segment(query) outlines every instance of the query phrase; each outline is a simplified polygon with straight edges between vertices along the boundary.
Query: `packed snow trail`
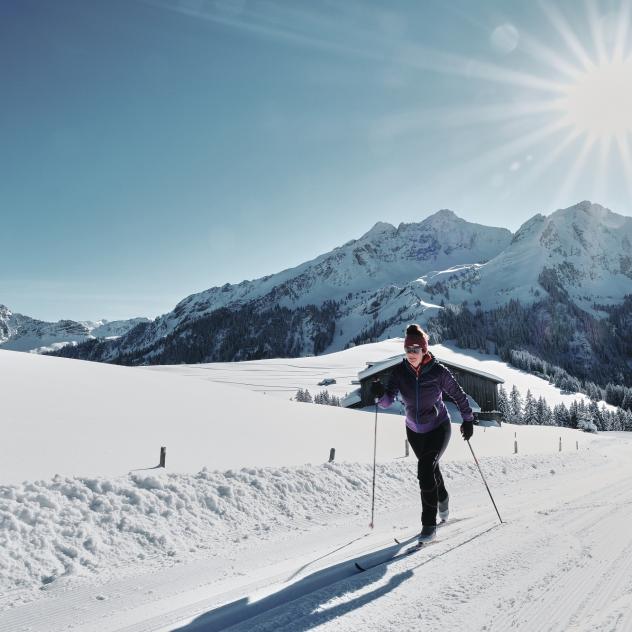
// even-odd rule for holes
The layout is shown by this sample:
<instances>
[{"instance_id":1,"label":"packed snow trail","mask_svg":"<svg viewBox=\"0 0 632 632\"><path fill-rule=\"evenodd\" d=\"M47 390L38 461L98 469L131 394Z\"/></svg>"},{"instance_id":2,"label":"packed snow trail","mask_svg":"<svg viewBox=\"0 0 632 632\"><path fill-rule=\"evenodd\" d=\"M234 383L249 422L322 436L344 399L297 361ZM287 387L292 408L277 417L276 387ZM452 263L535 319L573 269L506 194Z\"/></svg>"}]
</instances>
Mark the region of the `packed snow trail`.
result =
<instances>
[{"instance_id":1,"label":"packed snow trail","mask_svg":"<svg viewBox=\"0 0 632 632\"><path fill-rule=\"evenodd\" d=\"M229 544L212 559L174 560L172 566L141 573L123 569L113 577L92 581L80 578L48 585L37 600L7 609L0 617L0 631L55 632L65 630L88 632L197 632L228 627L235 632L274 630L416 630L429 625L466 630L631 630L632 590L632 465L629 454L632 438L623 434L603 436L586 451L560 457L506 459L507 471L520 462L522 476L488 476L488 482L506 524L500 525L478 473L455 477L449 484L454 524L447 524L431 547L404 558L340 578L333 574L322 584L313 583L316 577L325 578L332 568L349 565L366 554L392 546L393 536L407 532L419 519L418 497L411 488L410 504L377 513L377 530L369 532L363 515L321 516L308 532L289 534L280 531L271 539L252 542L246 550ZM221 628L213 627L213 613L232 603L232 616L221 620ZM481 465L488 475L493 461L483 459ZM261 602L265 607L258 613L249 605Z\"/></svg>"},{"instance_id":2,"label":"packed snow trail","mask_svg":"<svg viewBox=\"0 0 632 632\"><path fill-rule=\"evenodd\" d=\"M613 437L607 450L602 451L602 463L594 461L573 481L552 474L550 481L507 485L498 496L508 523L497 529L487 529L463 539L463 534L446 534L428 550L355 576L281 606L272 611L228 628L233 632L328 630L344 631L371 630L418 630L430 625L450 629L498 631L515 630L632 630L632 464L629 458L630 443ZM215 629L211 612L177 628L180 632L208 632ZM492 517L492 508L481 503L477 508Z\"/></svg>"}]
</instances>

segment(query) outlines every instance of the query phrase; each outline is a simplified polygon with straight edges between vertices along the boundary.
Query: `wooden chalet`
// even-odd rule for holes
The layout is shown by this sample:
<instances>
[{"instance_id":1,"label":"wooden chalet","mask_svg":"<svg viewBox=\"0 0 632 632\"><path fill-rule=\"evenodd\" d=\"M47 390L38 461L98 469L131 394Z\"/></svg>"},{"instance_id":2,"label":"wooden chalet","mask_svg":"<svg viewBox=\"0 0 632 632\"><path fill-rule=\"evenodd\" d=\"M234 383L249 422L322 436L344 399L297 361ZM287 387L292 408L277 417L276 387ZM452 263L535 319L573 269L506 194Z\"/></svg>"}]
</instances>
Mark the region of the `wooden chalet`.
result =
<instances>
[{"instance_id":1,"label":"wooden chalet","mask_svg":"<svg viewBox=\"0 0 632 632\"><path fill-rule=\"evenodd\" d=\"M490 373L442 359L436 355L434 358L449 369L468 396L471 405L477 419L494 420L499 420L497 385L504 383L503 379ZM404 355L397 355L381 362L367 363L368 367L358 374L359 388L347 396L342 402L344 406L352 408L363 408L374 404L370 391L370 384L374 379L379 378L385 386L388 382L392 369L403 360ZM445 399L449 400L448 396L444 394Z\"/></svg>"}]
</instances>

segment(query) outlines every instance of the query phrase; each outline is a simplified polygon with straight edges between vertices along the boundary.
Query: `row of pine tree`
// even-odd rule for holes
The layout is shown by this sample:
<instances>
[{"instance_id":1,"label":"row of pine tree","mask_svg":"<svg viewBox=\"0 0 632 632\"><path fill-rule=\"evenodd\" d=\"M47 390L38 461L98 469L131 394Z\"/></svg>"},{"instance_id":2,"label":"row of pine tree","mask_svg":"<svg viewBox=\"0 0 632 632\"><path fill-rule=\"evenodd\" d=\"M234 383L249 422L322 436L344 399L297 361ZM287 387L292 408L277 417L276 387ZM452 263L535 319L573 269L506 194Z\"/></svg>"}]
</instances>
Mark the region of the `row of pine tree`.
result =
<instances>
[{"instance_id":1,"label":"row of pine tree","mask_svg":"<svg viewBox=\"0 0 632 632\"><path fill-rule=\"evenodd\" d=\"M568 407L563 403L558 404L551 408L543 397L535 399L529 390L523 399L515 384L509 394L501 385L498 396L498 408L505 422L527 425L544 425L574 428L590 432L603 431L632 431L632 412L619 408L614 412L606 409L605 404L600 408L596 401L592 400L587 404L583 401L575 401Z\"/></svg>"},{"instance_id":2,"label":"row of pine tree","mask_svg":"<svg viewBox=\"0 0 632 632\"><path fill-rule=\"evenodd\" d=\"M326 389L312 397L312 396L308 389L301 389L299 388L293 399L298 402L316 403L316 404L336 406L341 406L340 398L329 393Z\"/></svg>"}]
</instances>

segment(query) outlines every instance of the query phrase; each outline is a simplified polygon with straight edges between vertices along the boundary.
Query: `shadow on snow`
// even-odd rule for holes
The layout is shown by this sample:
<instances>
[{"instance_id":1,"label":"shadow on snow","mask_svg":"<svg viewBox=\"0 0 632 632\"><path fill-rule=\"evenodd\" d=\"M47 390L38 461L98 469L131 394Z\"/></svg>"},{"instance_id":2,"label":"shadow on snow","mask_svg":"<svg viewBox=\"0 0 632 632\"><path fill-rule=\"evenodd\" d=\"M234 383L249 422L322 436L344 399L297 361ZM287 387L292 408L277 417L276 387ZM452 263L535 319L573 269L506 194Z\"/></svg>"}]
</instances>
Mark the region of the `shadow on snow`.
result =
<instances>
[{"instance_id":1,"label":"shadow on snow","mask_svg":"<svg viewBox=\"0 0 632 632\"><path fill-rule=\"evenodd\" d=\"M376 552L345 561L317 571L289 585L281 585L278 590L261 598L245 597L211 610L199 616L190 623L178 628L174 628L172 632L214 632L248 621L248 631L258 627L253 618L270 612L277 607L286 606L293 601L301 599L300 603L280 611L269 624L264 621L260 621L261 629L276 629L291 625L292 632L303 632L348 613L388 593L413 575L413 571L405 571L391 577L387 583L367 593L363 592L354 599L323 609L323 605L346 594L360 591L385 576L389 561L406 542L401 545L393 545ZM365 571L357 570L356 563L363 563L372 566Z\"/></svg>"}]
</instances>

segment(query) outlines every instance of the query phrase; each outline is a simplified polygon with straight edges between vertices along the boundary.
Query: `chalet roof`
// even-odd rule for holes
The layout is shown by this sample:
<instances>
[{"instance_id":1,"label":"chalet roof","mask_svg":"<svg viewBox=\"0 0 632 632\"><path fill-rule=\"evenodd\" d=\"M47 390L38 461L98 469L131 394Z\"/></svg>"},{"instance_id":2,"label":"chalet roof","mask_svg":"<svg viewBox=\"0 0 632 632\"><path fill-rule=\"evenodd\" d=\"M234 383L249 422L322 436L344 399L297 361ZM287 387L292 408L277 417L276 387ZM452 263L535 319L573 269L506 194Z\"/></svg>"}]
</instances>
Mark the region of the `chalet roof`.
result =
<instances>
[{"instance_id":1,"label":"chalet roof","mask_svg":"<svg viewBox=\"0 0 632 632\"><path fill-rule=\"evenodd\" d=\"M362 371L358 373L359 380L362 381L387 369L400 363L404 357L402 353L380 362L370 363L368 367ZM471 374L474 374L499 384L503 384L505 380L495 375L478 369L450 361L444 360L435 355L437 360L448 367L452 367Z\"/></svg>"},{"instance_id":2,"label":"chalet roof","mask_svg":"<svg viewBox=\"0 0 632 632\"><path fill-rule=\"evenodd\" d=\"M339 401L342 407L349 407L357 403L360 403L362 400L360 389L356 389L349 393L343 398Z\"/></svg>"}]
</instances>

